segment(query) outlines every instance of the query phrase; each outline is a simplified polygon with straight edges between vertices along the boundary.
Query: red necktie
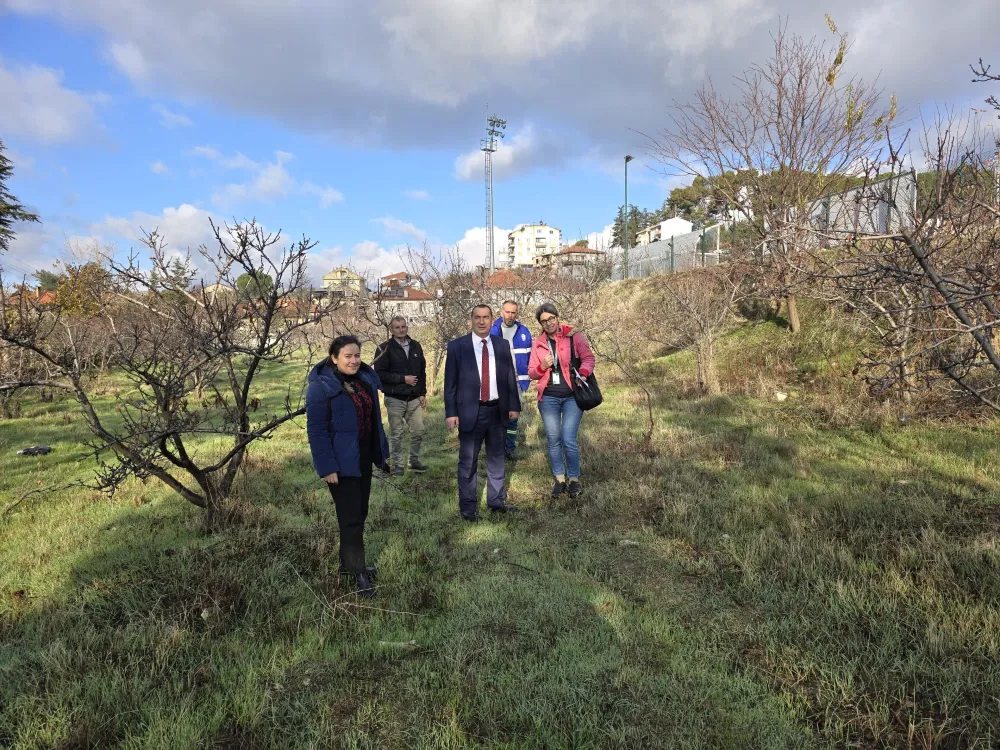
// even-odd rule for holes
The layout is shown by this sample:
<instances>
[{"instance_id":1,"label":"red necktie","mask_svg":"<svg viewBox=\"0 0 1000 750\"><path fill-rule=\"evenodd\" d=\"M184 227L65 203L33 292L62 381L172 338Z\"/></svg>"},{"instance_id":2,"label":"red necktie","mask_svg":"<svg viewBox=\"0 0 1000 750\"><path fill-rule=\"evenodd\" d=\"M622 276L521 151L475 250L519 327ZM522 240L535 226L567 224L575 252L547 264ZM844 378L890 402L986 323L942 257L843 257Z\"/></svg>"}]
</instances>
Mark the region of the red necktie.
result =
<instances>
[{"instance_id":1,"label":"red necktie","mask_svg":"<svg viewBox=\"0 0 1000 750\"><path fill-rule=\"evenodd\" d=\"M485 402L490 400L490 378L489 355L487 348L486 340L482 340L481 378L481 385L480 400Z\"/></svg>"}]
</instances>

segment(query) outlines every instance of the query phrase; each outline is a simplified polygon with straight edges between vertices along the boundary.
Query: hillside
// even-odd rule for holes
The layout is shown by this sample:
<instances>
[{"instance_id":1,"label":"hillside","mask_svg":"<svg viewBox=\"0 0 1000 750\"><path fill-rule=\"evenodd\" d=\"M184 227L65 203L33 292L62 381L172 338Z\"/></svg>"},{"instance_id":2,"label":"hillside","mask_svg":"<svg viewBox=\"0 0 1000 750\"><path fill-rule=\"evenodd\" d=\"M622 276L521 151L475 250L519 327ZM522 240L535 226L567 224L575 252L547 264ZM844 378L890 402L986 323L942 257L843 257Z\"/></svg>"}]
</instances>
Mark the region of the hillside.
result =
<instances>
[{"instance_id":1,"label":"hillside","mask_svg":"<svg viewBox=\"0 0 1000 750\"><path fill-rule=\"evenodd\" d=\"M898 418L898 409L871 404L851 372L858 340L842 320L806 312L804 334L793 343L777 321L748 324L726 338L719 371L729 396L690 398L692 363L685 352L654 357L643 369L654 403L653 453L642 449L642 395L602 365L607 403L585 417L581 437L586 493L579 501L552 504L539 418L529 406L524 454L511 479L510 498L524 510L517 518L470 526L457 520L454 472L457 441L444 430L440 400L429 405L428 476L377 485L367 540L381 574L379 598L362 607L336 575L336 521L325 490L312 472L302 424L287 425L253 451L226 531L206 537L197 510L151 483L134 482L112 499L79 490L29 496L0 523L0 745L14 747L645 747L994 746L1000 736L993 686L1000 683L1000 592L998 427L995 423ZM18 419L0 420L0 492L3 507L26 490L88 477L94 466L71 401L28 401ZM298 365L269 372L272 399L301 381ZM35 441L53 445L50 456L23 459L13 451ZM113 407L113 380L101 406Z\"/></svg>"}]
</instances>

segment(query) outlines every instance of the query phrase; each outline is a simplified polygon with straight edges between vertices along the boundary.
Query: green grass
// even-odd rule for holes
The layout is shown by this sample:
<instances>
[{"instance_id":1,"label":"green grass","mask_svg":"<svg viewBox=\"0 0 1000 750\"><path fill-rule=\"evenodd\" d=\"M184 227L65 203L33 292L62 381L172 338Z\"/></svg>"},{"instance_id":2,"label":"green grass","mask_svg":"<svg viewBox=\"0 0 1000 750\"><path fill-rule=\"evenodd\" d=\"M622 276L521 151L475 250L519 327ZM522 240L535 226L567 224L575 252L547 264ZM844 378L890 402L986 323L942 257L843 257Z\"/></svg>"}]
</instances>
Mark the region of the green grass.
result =
<instances>
[{"instance_id":1,"label":"green grass","mask_svg":"<svg viewBox=\"0 0 1000 750\"><path fill-rule=\"evenodd\" d=\"M509 498L525 510L517 517L472 526L458 520L454 472L456 440L444 431L440 401L431 402L426 478L376 484L367 535L370 558L381 570L379 598L359 604L337 574L337 526L328 495L312 471L302 425L289 425L254 450L241 483L234 525L210 537L201 532L199 511L152 483L131 482L113 501L82 490L32 496L0 523L0 747L82 747L428 747L991 747L1000 742L1000 557L995 534L1000 515L996 425L917 424L889 429L832 427L803 401L776 403L745 397L693 400L678 398L672 374L687 367L679 357L656 391L655 457L638 450L643 425L638 394L607 381L607 404L586 416L582 433L586 493L580 501L552 503L539 419L532 406L526 413L524 458L513 473ZM94 464L81 443L88 436L69 401L31 402L20 419L0 422L0 503L41 482L50 487L90 475ZM272 406L301 381L302 369L289 367L270 373ZM12 452L30 442L50 442L56 450L47 457L20 458Z\"/></svg>"}]
</instances>

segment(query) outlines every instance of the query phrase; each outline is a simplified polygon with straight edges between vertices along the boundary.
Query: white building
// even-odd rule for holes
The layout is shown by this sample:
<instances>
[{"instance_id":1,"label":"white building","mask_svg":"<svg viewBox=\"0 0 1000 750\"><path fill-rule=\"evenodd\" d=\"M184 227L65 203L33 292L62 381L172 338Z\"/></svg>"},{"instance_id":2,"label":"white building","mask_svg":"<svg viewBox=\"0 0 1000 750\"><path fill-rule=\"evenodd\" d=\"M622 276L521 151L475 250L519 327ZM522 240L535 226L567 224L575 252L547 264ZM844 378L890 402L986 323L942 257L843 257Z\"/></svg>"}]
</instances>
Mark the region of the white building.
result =
<instances>
[{"instance_id":1,"label":"white building","mask_svg":"<svg viewBox=\"0 0 1000 750\"><path fill-rule=\"evenodd\" d=\"M693 223L687 220L679 217L674 217L653 225L638 232L636 242L637 245L643 245L681 235L689 233L693 231Z\"/></svg>"},{"instance_id":2,"label":"white building","mask_svg":"<svg viewBox=\"0 0 1000 750\"><path fill-rule=\"evenodd\" d=\"M537 224L521 224L508 234L508 240L506 254L499 252L496 264L501 267L514 268L534 268L536 256L557 253L561 246L561 230L541 222Z\"/></svg>"},{"instance_id":3,"label":"white building","mask_svg":"<svg viewBox=\"0 0 1000 750\"><path fill-rule=\"evenodd\" d=\"M394 315L400 315L406 318L408 323L419 325L431 321L438 303L434 295L424 290L413 287L403 286L396 286L383 289L379 292L372 295L371 300L376 306L380 316L387 323Z\"/></svg>"}]
</instances>

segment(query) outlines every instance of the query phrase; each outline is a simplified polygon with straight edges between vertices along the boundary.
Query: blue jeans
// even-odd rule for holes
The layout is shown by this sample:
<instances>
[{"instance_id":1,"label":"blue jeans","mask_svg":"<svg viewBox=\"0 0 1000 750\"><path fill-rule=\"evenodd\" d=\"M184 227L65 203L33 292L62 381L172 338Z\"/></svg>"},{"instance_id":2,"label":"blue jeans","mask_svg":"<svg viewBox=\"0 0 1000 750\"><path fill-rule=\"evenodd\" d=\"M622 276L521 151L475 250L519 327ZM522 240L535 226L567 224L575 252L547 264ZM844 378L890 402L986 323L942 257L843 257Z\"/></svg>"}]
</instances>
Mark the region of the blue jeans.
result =
<instances>
[{"instance_id":1,"label":"blue jeans","mask_svg":"<svg viewBox=\"0 0 1000 750\"><path fill-rule=\"evenodd\" d=\"M543 396L539 408L546 434L550 463L553 475L580 478L580 460L577 436L583 412L577 405L573 396L561 397Z\"/></svg>"}]
</instances>

